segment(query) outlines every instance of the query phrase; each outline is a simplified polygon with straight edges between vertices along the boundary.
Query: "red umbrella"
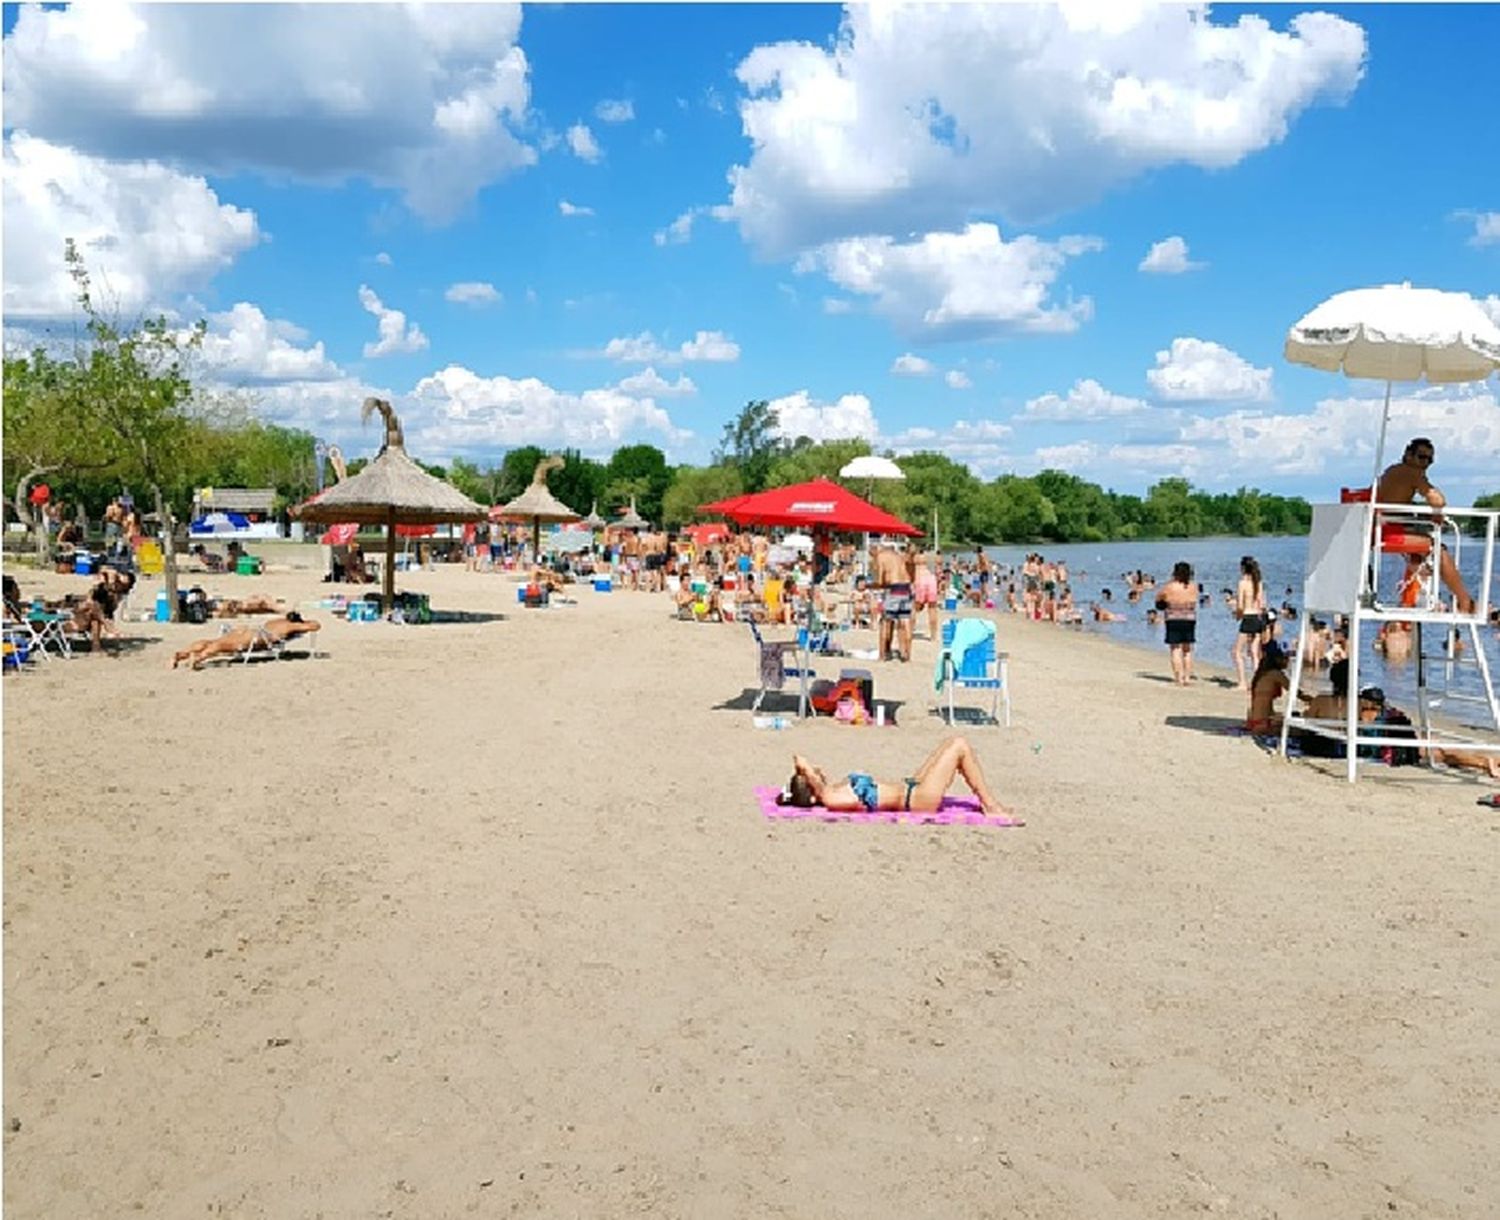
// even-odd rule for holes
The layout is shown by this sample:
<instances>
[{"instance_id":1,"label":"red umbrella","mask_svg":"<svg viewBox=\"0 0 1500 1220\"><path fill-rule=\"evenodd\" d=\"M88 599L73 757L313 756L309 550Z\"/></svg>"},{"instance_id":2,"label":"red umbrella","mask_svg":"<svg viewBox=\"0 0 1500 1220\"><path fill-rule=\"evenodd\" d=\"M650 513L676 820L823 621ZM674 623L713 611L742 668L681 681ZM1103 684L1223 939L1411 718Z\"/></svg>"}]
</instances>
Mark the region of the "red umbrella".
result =
<instances>
[{"instance_id":1,"label":"red umbrella","mask_svg":"<svg viewBox=\"0 0 1500 1220\"><path fill-rule=\"evenodd\" d=\"M922 532L826 478L819 478L812 481L732 498L700 506L698 511L719 513L741 524L829 529L850 532L878 533L917 536Z\"/></svg>"},{"instance_id":2,"label":"red umbrella","mask_svg":"<svg viewBox=\"0 0 1500 1220\"><path fill-rule=\"evenodd\" d=\"M697 549L702 549L730 536L731 531L725 522L711 522L691 525L684 528L682 532L690 538Z\"/></svg>"}]
</instances>

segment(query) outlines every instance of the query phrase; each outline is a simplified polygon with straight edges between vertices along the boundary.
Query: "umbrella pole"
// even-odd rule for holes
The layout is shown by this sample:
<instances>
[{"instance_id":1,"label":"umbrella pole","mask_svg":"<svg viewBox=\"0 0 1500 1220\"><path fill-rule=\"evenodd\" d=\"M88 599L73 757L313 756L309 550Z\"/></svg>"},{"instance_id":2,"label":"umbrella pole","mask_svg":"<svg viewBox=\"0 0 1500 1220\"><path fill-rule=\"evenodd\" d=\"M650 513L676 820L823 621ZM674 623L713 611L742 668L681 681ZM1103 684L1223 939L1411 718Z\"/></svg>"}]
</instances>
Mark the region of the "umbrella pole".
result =
<instances>
[{"instance_id":1,"label":"umbrella pole","mask_svg":"<svg viewBox=\"0 0 1500 1220\"><path fill-rule=\"evenodd\" d=\"M384 570L383 575L383 599L386 611L389 612L394 609L395 540L396 510L392 506L388 511Z\"/></svg>"},{"instance_id":2,"label":"umbrella pole","mask_svg":"<svg viewBox=\"0 0 1500 1220\"><path fill-rule=\"evenodd\" d=\"M1371 484L1373 500L1382 469L1384 450L1387 435L1392 382L1387 379L1384 400L1381 425L1375 458L1374 468Z\"/></svg>"},{"instance_id":3,"label":"umbrella pole","mask_svg":"<svg viewBox=\"0 0 1500 1220\"><path fill-rule=\"evenodd\" d=\"M1360 594L1374 596L1379 572L1372 570L1379 564L1379 556L1373 541L1378 513L1377 505L1379 480L1383 466L1383 459L1388 427L1391 390L1392 383L1387 379L1382 413L1382 417L1373 470L1367 511L1366 534L1366 547L1370 549L1370 559L1362 565Z\"/></svg>"},{"instance_id":4,"label":"umbrella pole","mask_svg":"<svg viewBox=\"0 0 1500 1220\"><path fill-rule=\"evenodd\" d=\"M532 561L534 566L540 566L540 547L539 543L540 531L540 520L539 515L533 517L533 552Z\"/></svg>"}]
</instances>

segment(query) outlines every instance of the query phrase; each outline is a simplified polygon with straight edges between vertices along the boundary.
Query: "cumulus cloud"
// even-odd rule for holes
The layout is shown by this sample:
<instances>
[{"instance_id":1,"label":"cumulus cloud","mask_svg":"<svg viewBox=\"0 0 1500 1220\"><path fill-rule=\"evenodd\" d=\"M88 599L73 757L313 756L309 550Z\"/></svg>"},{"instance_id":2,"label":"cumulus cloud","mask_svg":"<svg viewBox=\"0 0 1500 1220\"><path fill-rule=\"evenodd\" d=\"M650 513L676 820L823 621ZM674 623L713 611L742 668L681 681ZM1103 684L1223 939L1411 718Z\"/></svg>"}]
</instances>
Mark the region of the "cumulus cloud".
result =
<instances>
[{"instance_id":1,"label":"cumulus cloud","mask_svg":"<svg viewBox=\"0 0 1500 1220\"><path fill-rule=\"evenodd\" d=\"M591 216L595 215L595 211L592 207L574 204L565 199L559 201L559 211L564 217Z\"/></svg>"},{"instance_id":2,"label":"cumulus cloud","mask_svg":"<svg viewBox=\"0 0 1500 1220\"><path fill-rule=\"evenodd\" d=\"M1190 337L1174 338L1170 350L1156 352L1156 367L1146 373L1148 381L1162 399L1173 402L1265 401L1271 397L1271 368L1255 368L1234 352L1216 343Z\"/></svg>"},{"instance_id":3,"label":"cumulus cloud","mask_svg":"<svg viewBox=\"0 0 1500 1220\"><path fill-rule=\"evenodd\" d=\"M379 265L388 267L392 265L393 261L389 253L382 251L375 255L374 261Z\"/></svg>"},{"instance_id":4,"label":"cumulus cloud","mask_svg":"<svg viewBox=\"0 0 1500 1220\"><path fill-rule=\"evenodd\" d=\"M1048 296L1067 259L1104 248L1099 238L1068 236L1049 242L1025 234L1006 243L993 223L974 223L959 232L932 232L908 243L873 235L829 244L800 258L798 270L820 269L844 290L872 298L873 308L906 334L933 340L988 338L1011 333L1068 333L1092 316L1092 301L1087 297L1055 304Z\"/></svg>"},{"instance_id":5,"label":"cumulus cloud","mask_svg":"<svg viewBox=\"0 0 1500 1220\"><path fill-rule=\"evenodd\" d=\"M227 311L210 315L198 356L209 378L232 384L245 384L290 381L327 381L343 376L337 364L327 357L322 341L303 347L309 335L290 321L268 319L257 305L240 301Z\"/></svg>"},{"instance_id":6,"label":"cumulus cloud","mask_svg":"<svg viewBox=\"0 0 1500 1220\"><path fill-rule=\"evenodd\" d=\"M613 124L625 123L634 119L635 115L632 101L628 99L606 99L600 101L595 109L595 115L602 122Z\"/></svg>"},{"instance_id":7,"label":"cumulus cloud","mask_svg":"<svg viewBox=\"0 0 1500 1220\"><path fill-rule=\"evenodd\" d=\"M622 392L636 396L651 397L663 397L684 396L696 394L698 386L684 374L680 374L672 383L659 375L654 367L649 366L639 373L628 376L617 383L617 388Z\"/></svg>"},{"instance_id":8,"label":"cumulus cloud","mask_svg":"<svg viewBox=\"0 0 1500 1220\"><path fill-rule=\"evenodd\" d=\"M1500 325L1500 295L1490 294L1478 302L1496 325Z\"/></svg>"},{"instance_id":9,"label":"cumulus cloud","mask_svg":"<svg viewBox=\"0 0 1500 1220\"><path fill-rule=\"evenodd\" d=\"M1367 41L1361 27L1326 13L1298 13L1279 31L1259 15L1217 25L1204 5L978 5L850 5L833 46L790 41L756 47L738 66L741 121L752 151L747 163L731 169L731 210L746 238L765 253L782 254L852 236L954 228L977 211L1024 224L1076 208L1148 170L1176 164L1222 169L1284 138L1299 114L1319 100L1342 100L1352 93L1362 73Z\"/></svg>"},{"instance_id":10,"label":"cumulus cloud","mask_svg":"<svg viewBox=\"0 0 1500 1220\"><path fill-rule=\"evenodd\" d=\"M1009 425L993 420L961 420L942 428L919 426L910 427L892 435L882 435L879 444L900 454L919 452L937 452L964 464L980 477L991 478L1010 468L1013 460L1006 442L1012 432Z\"/></svg>"},{"instance_id":11,"label":"cumulus cloud","mask_svg":"<svg viewBox=\"0 0 1500 1220\"><path fill-rule=\"evenodd\" d=\"M929 361L912 353L904 353L896 358L891 367L890 372L897 375L906 376L924 376L932 374L935 370L935 366Z\"/></svg>"},{"instance_id":12,"label":"cumulus cloud","mask_svg":"<svg viewBox=\"0 0 1500 1220\"><path fill-rule=\"evenodd\" d=\"M649 330L634 336L613 338L606 345L601 354L606 358L626 363L656 363L672 365L690 362L734 362L740 357L739 345L721 332L699 330L692 339L685 341L675 349L667 349L660 344Z\"/></svg>"},{"instance_id":13,"label":"cumulus cloud","mask_svg":"<svg viewBox=\"0 0 1500 1220\"><path fill-rule=\"evenodd\" d=\"M575 124L569 128L566 134L566 141L570 150L574 155L588 163L595 163L601 159L603 154L590 129L585 124Z\"/></svg>"},{"instance_id":14,"label":"cumulus cloud","mask_svg":"<svg viewBox=\"0 0 1500 1220\"><path fill-rule=\"evenodd\" d=\"M1138 266L1138 270L1148 273L1174 275L1202 269L1207 264L1190 260L1188 245L1182 237L1174 235L1152 244L1146 255Z\"/></svg>"},{"instance_id":15,"label":"cumulus cloud","mask_svg":"<svg viewBox=\"0 0 1500 1220\"><path fill-rule=\"evenodd\" d=\"M1500 243L1500 212L1489 212L1476 216L1475 221L1475 231L1470 240L1473 245L1484 246Z\"/></svg>"},{"instance_id":16,"label":"cumulus cloud","mask_svg":"<svg viewBox=\"0 0 1500 1220\"><path fill-rule=\"evenodd\" d=\"M853 312L855 307L853 302L845 298L825 297L822 301L822 310L825 314L834 316L845 315Z\"/></svg>"},{"instance_id":17,"label":"cumulus cloud","mask_svg":"<svg viewBox=\"0 0 1500 1220\"><path fill-rule=\"evenodd\" d=\"M971 388L973 383L966 373L957 369L947 371L944 376L945 383L950 389L961 390Z\"/></svg>"},{"instance_id":18,"label":"cumulus cloud","mask_svg":"<svg viewBox=\"0 0 1500 1220\"><path fill-rule=\"evenodd\" d=\"M817 442L856 438L874 441L879 432L869 398L861 394L845 394L832 404L814 401L807 390L800 390L792 394L771 400L769 406L777 413L777 434L790 441L805 436Z\"/></svg>"},{"instance_id":19,"label":"cumulus cloud","mask_svg":"<svg viewBox=\"0 0 1500 1220\"><path fill-rule=\"evenodd\" d=\"M6 124L102 158L154 158L201 173L263 172L321 183L357 178L402 190L410 206L430 220L449 220L464 210L480 188L535 162L537 153L520 139L529 104L528 63L519 45L520 6L211 5L198 7L121 3L101 9L22 7L4 44Z\"/></svg>"},{"instance_id":20,"label":"cumulus cloud","mask_svg":"<svg viewBox=\"0 0 1500 1220\"><path fill-rule=\"evenodd\" d=\"M1023 409L1022 418L1028 421L1086 421L1123 417L1149 410L1148 404L1142 400L1110 392L1094 379L1078 379L1065 396L1049 393L1029 400Z\"/></svg>"},{"instance_id":21,"label":"cumulus cloud","mask_svg":"<svg viewBox=\"0 0 1500 1220\"><path fill-rule=\"evenodd\" d=\"M363 353L366 358L376 358L394 354L411 353L425 349L430 345L427 337L415 323L408 326L405 312L386 308L374 291L365 285L360 285L358 296L362 307L378 319L378 339L364 345Z\"/></svg>"},{"instance_id":22,"label":"cumulus cloud","mask_svg":"<svg viewBox=\"0 0 1500 1220\"><path fill-rule=\"evenodd\" d=\"M77 294L63 259L66 238L74 238L93 279L97 306L118 309L125 317L162 305L171 295L203 285L262 239L255 214L223 203L202 178L183 175L155 161L108 161L16 131L3 145L4 311L11 318L61 318L72 314Z\"/></svg>"},{"instance_id":23,"label":"cumulus cloud","mask_svg":"<svg viewBox=\"0 0 1500 1220\"><path fill-rule=\"evenodd\" d=\"M535 378L484 377L462 366L451 365L420 380L408 396L413 409L407 432L430 453L493 453L502 448L530 444L574 446L591 452L615 448L629 439L650 433L680 444L692 435L675 426L666 412L649 399L628 394L614 387L571 392L556 389Z\"/></svg>"},{"instance_id":24,"label":"cumulus cloud","mask_svg":"<svg viewBox=\"0 0 1500 1220\"><path fill-rule=\"evenodd\" d=\"M501 295L492 283L468 281L452 283L445 291L444 296L448 302L480 307L501 303Z\"/></svg>"}]
</instances>

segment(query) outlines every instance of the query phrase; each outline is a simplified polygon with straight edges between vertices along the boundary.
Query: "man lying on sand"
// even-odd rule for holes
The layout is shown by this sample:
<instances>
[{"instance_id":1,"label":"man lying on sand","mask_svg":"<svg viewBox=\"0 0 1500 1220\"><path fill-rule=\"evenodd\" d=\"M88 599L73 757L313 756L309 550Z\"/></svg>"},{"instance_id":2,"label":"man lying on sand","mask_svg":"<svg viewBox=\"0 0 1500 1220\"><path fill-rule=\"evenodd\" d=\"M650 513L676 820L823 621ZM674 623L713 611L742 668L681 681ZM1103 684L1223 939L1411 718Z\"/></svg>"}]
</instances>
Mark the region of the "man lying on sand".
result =
<instances>
[{"instance_id":1,"label":"man lying on sand","mask_svg":"<svg viewBox=\"0 0 1500 1220\"><path fill-rule=\"evenodd\" d=\"M270 619L260 626L235 628L211 639L198 641L174 655L171 667L175 669L184 661L191 661L193 670L201 669L207 660L220 656L234 656L249 651L264 651L299 636L319 631L322 625L314 620L305 620L295 611L283 617Z\"/></svg>"},{"instance_id":2,"label":"man lying on sand","mask_svg":"<svg viewBox=\"0 0 1500 1220\"><path fill-rule=\"evenodd\" d=\"M977 757L964 736L955 736L942 741L913 774L898 781L877 780L865 773L850 773L845 780L832 781L821 768L794 754L794 772L778 803L806 808L818 805L833 811L893 811L936 812L956 775L961 775L981 803L984 813L991 816L1013 816L1015 811L997 800L985 780Z\"/></svg>"}]
</instances>

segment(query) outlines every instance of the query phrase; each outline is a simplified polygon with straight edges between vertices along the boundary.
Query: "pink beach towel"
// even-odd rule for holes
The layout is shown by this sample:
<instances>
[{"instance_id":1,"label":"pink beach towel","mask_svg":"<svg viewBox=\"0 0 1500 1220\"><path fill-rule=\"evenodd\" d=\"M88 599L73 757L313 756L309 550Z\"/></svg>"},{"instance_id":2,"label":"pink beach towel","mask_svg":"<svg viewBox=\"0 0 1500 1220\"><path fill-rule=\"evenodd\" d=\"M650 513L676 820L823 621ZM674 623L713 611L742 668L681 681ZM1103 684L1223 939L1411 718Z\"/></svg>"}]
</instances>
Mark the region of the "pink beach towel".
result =
<instances>
[{"instance_id":1,"label":"pink beach towel","mask_svg":"<svg viewBox=\"0 0 1500 1220\"><path fill-rule=\"evenodd\" d=\"M753 790L763 813L767 818L784 819L809 819L843 822L889 822L978 825L1001 827L1016 827L1024 825L1024 820L984 814L976 797L945 797L939 809L931 812L905 811L848 812L835 811L819 806L805 808L777 804L777 797L782 790L778 787L758 786Z\"/></svg>"}]
</instances>

